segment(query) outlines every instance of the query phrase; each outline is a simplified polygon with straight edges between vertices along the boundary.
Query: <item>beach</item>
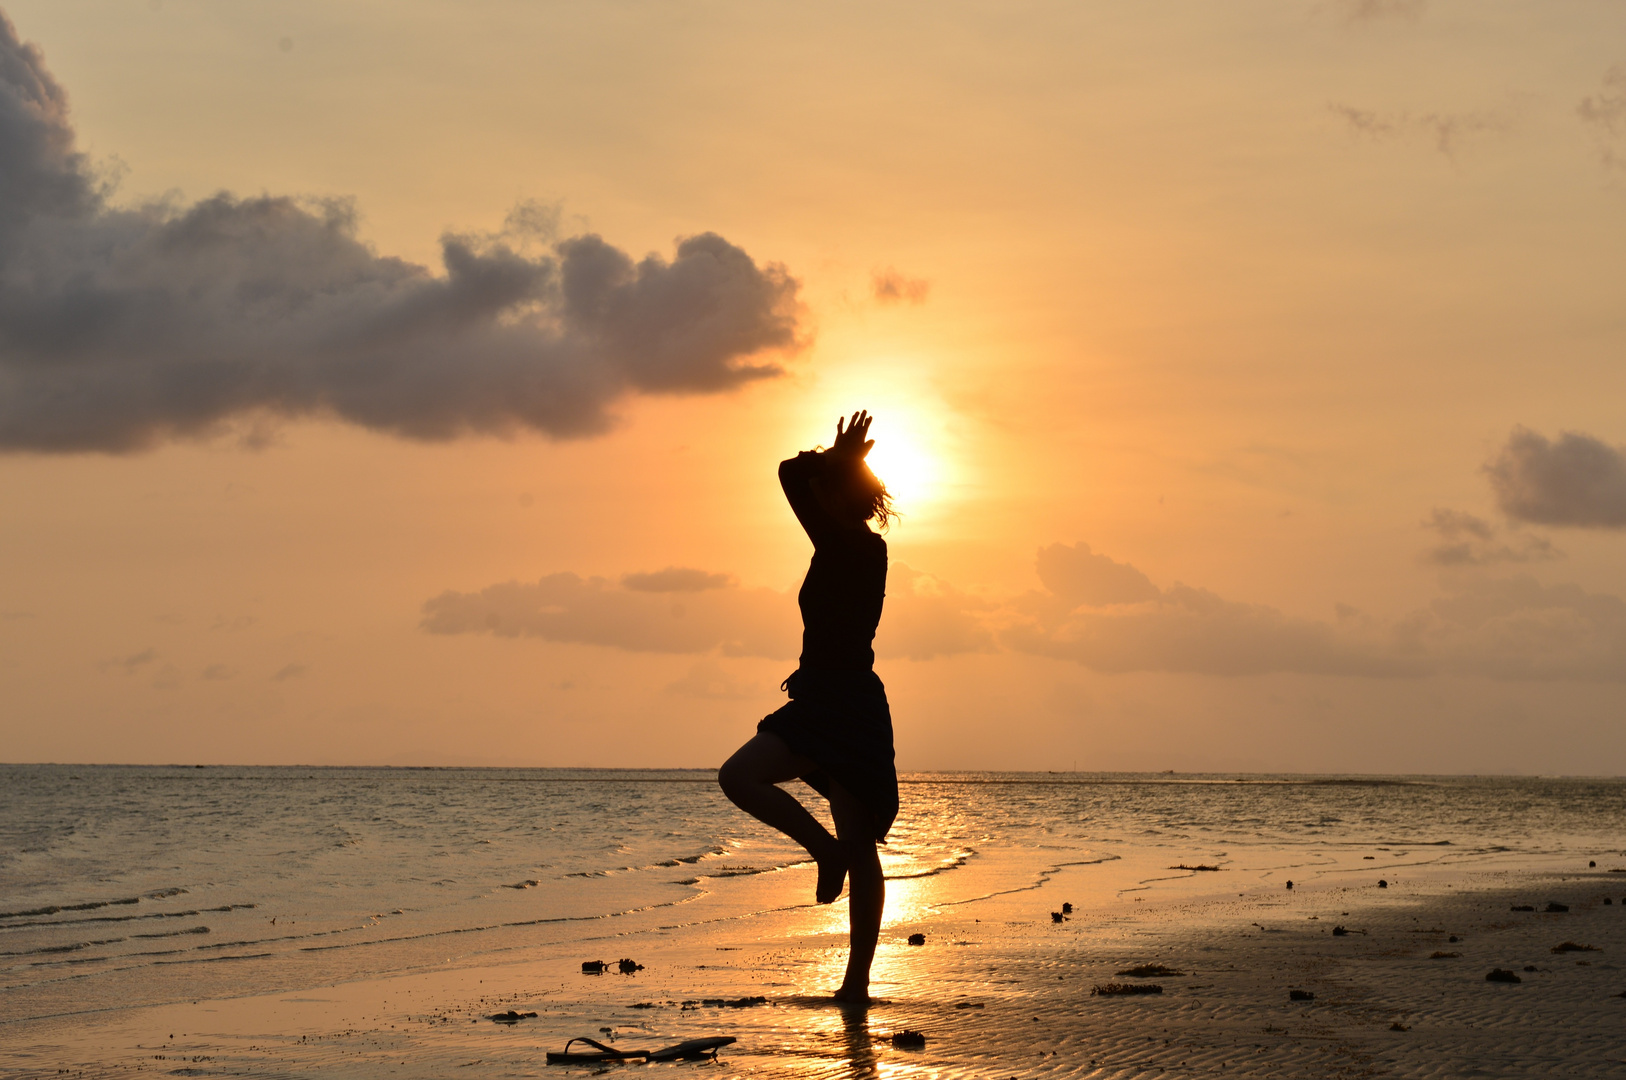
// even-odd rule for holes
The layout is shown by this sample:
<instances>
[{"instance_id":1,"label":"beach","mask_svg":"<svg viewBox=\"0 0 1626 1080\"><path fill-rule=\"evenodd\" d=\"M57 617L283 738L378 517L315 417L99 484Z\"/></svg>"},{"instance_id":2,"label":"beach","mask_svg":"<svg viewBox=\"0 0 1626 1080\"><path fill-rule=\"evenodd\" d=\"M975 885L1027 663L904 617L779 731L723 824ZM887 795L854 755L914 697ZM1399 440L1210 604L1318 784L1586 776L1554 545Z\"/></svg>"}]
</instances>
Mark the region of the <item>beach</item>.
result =
<instances>
[{"instance_id":1,"label":"beach","mask_svg":"<svg viewBox=\"0 0 1626 1080\"><path fill-rule=\"evenodd\" d=\"M209 986L200 973L182 979L199 997L140 1004L92 998L95 980L77 979L88 1007L20 1017L47 989L13 987L0 1028L0 1074L21 1076L122 1075L399 1077L585 1075L607 1069L721 1069L725 1076L1626 1076L1626 854L1530 842L1497 851L1437 838L1422 844L1328 842L1324 822L1314 843L1215 844L1218 823L1157 840L1022 845L985 836L968 854L938 848L940 866L924 866L925 847L895 860L870 1009L839 1009L821 998L839 982L845 947L845 905L813 906L811 868L793 859L752 874L726 855L665 868L691 899L668 906L568 922L568 932L467 930L440 936L442 959L415 952L398 968L352 964L347 977L255 992L252 978ZM713 1064L546 1065L544 1055L580 1035L620 1048L652 1049L703 1036L732 1036ZM275 964L261 945L150 973ZM1038 782L997 795L1000 807L1051 796ZM134 914L187 901L180 895L133 904ZM1111 984L1161 987L1156 993L1100 994ZM499 938L502 946L471 952L459 941ZM892 1035L920 1032L924 1046L894 1046ZM584 974L583 961L608 961L606 973ZM1283 784L1265 802L1304 794ZM1486 981L1499 968L1519 981ZM913 817L900 836L930 824Z\"/></svg>"}]
</instances>

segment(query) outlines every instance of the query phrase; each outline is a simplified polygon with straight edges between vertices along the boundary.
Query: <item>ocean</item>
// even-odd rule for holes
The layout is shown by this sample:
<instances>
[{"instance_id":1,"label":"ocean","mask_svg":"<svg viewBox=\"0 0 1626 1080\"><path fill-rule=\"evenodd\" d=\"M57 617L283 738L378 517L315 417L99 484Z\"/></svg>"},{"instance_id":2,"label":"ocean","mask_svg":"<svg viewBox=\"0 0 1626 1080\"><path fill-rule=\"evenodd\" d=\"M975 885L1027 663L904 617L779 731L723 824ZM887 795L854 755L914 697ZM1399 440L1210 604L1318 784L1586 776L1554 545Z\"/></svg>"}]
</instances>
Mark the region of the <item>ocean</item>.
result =
<instances>
[{"instance_id":1,"label":"ocean","mask_svg":"<svg viewBox=\"0 0 1626 1080\"><path fill-rule=\"evenodd\" d=\"M801 851L736 810L719 793L711 771L11 765L0 770L0 1024L338 984L387 974L490 964L544 946L579 944L583 955L623 956L641 934L729 927L809 902L812 884ZM1396 878L1442 872L1574 866L1623 856L1626 780L1566 778L1366 777L966 772L905 775L901 813L883 856L895 909L912 903L939 908L1038 887L1064 866L1083 887L1079 902L1184 887L1210 866L1238 881L1272 883L1367 866Z\"/></svg>"}]
</instances>

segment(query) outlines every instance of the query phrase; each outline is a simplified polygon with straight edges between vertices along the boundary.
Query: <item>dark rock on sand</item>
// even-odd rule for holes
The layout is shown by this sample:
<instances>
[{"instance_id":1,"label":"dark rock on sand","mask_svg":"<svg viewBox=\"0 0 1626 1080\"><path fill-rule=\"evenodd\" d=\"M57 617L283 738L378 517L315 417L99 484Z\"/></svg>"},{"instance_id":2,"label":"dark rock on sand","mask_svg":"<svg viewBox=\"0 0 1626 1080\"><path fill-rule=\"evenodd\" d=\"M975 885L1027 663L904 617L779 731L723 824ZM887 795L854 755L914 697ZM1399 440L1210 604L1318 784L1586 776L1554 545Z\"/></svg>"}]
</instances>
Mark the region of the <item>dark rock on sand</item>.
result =
<instances>
[{"instance_id":1,"label":"dark rock on sand","mask_svg":"<svg viewBox=\"0 0 1626 1080\"><path fill-rule=\"evenodd\" d=\"M1381 879L1377 882L1378 888L1385 889L1389 888L1387 880Z\"/></svg>"},{"instance_id":2,"label":"dark rock on sand","mask_svg":"<svg viewBox=\"0 0 1626 1080\"><path fill-rule=\"evenodd\" d=\"M1333 936L1347 936L1349 932L1343 925L1338 925L1333 928L1332 932Z\"/></svg>"},{"instance_id":3,"label":"dark rock on sand","mask_svg":"<svg viewBox=\"0 0 1626 1080\"><path fill-rule=\"evenodd\" d=\"M1547 913L1567 913L1569 910L1569 905L1556 902L1549 902L1544 910Z\"/></svg>"},{"instance_id":4,"label":"dark rock on sand","mask_svg":"<svg viewBox=\"0 0 1626 1080\"><path fill-rule=\"evenodd\" d=\"M1062 912L1050 912L1053 923L1058 924L1062 923L1065 917Z\"/></svg>"},{"instance_id":5,"label":"dark rock on sand","mask_svg":"<svg viewBox=\"0 0 1626 1080\"><path fill-rule=\"evenodd\" d=\"M600 960L594 961L586 961L582 962L581 967L582 972L588 974L601 974L606 970L608 966L607 962Z\"/></svg>"},{"instance_id":6,"label":"dark rock on sand","mask_svg":"<svg viewBox=\"0 0 1626 1080\"><path fill-rule=\"evenodd\" d=\"M1523 970L1526 972L1531 973L1535 972L1539 969L1535 965L1526 965Z\"/></svg>"},{"instance_id":7,"label":"dark rock on sand","mask_svg":"<svg viewBox=\"0 0 1626 1080\"><path fill-rule=\"evenodd\" d=\"M491 1021L507 1024L516 1024L520 1019L535 1018L539 1015L535 1011L521 1012L510 1010L504 1013L494 1014L488 1017Z\"/></svg>"},{"instance_id":8,"label":"dark rock on sand","mask_svg":"<svg viewBox=\"0 0 1626 1080\"><path fill-rule=\"evenodd\" d=\"M1429 959L1437 959L1460 958L1461 954L1457 952L1434 951L1430 956Z\"/></svg>"},{"instance_id":9,"label":"dark rock on sand","mask_svg":"<svg viewBox=\"0 0 1626 1080\"><path fill-rule=\"evenodd\" d=\"M1497 968L1490 971L1485 977L1485 981L1504 983L1519 983L1523 981L1519 975L1510 970Z\"/></svg>"},{"instance_id":10,"label":"dark rock on sand","mask_svg":"<svg viewBox=\"0 0 1626 1080\"><path fill-rule=\"evenodd\" d=\"M1595 868L1597 864L1595 860L1589 860L1589 868Z\"/></svg>"},{"instance_id":11,"label":"dark rock on sand","mask_svg":"<svg viewBox=\"0 0 1626 1080\"><path fill-rule=\"evenodd\" d=\"M924 933L915 933L908 936L907 943L912 946L924 946L926 939Z\"/></svg>"},{"instance_id":12,"label":"dark rock on sand","mask_svg":"<svg viewBox=\"0 0 1626 1080\"><path fill-rule=\"evenodd\" d=\"M1550 952L1557 954L1572 952L1598 952L1603 951L1595 946L1577 943L1572 941L1565 941L1551 948Z\"/></svg>"},{"instance_id":13,"label":"dark rock on sand","mask_svg":"<svg viewBox=\"0 0 1626 1080\"><path fill-rule=\"evenodd\" d=\"M1091 992L1092 996L1127 996L1153 994L1162 994L1163 988L1157 984L1129 984L1113 982L1093 986Z\"/></svg>"},{"instance_id":14,"label":"dark rock on sand","mask_svg":"<svg viewBox=\"0 0 1626 1080\"><path fill-rule=\"evenodd\" d=\"M1454 944L1459 942L1460 938L1456 935L1449 935L1448 938L1448 943Z\"/></svg>"},{"instance_id":15,"label":"dark rock on sand","mask_svg":"<svg viewBox=\"0 0 1626 1080\"><path fill-rule=\"evenodd\" d=\"M1290 1001L1309 1001L1314 1000L1315 994L1311 991L1294 989L1289 992Z\"/></svg>"},{"instance_id":16,"label":"dark rock on sand","mask_svg":"<svg viewBox=\"0 0 1626 1080\"><path fill-rule=\"evenodd\" d=\"M718 998L704 999L699 1003L707 1006L725 1008L745 1008L768 1004L768 997L760 995L735 999L724 999Z\"/></svg>"},{"instance_id":17,"label":"dark rock on sand","mask_svg":"<svg viewBox=\"0 0 1626 1080\"><path fill-rule=\"evenodd\" d=\"M1393 1031L1402 1032L1408 1031L1411 1029L1397 1020L1390 1026L1389 1030Z\"/></svg>"},{"instance_id":18,"label":"dark rock on sand","mask_svg":"<svg viewBox=\"0 0 1626 1080\"><path fill-rule=\"evenodd\" d=\"M1138 978L1161 977L1183 977L1187 973L1161 964L1147 963L1115 972L1116 975Z\"/></svg>"},{"instance_id":19,"label":"dark rock on sand","mask_svg":"<svg viewBox=\"0 0 1626 1080\"><path fill-rule=\"evenodd\" d=\"M1510 910L1516 912L1533 912L1537 909L1532 905L1512 905Z\"/></svg>"},{"instance_id":20,"label":"dark rock on sand","mask_svg":"<svg viewBox=\"0 0 1626 1080\"><path fill-rule=\"evenodd\" d=\"M891 1038L892 1045L899 1048L912 1049L924 1048L926 1044L926 1039L923 1033L908 1029L894 1033Z\"/></svg>"},{"instance_id":21,"label":"dark rock on sand","mask_svg":"<svg viewBox=\"0 0 1626 1080\"><path fill-rule=\"evenodd\" d=\"M631 959L623 958L617 961L619 973L624 974L630 974L645 969L642 965Z\"/></svg>"},{"instance_id":22,"label":"dark rock on sand","mask_svg":"<svg viewBox=\"0 0 1626 1080\"><path fill-rule=\"evenodd\" d=\"M1065 915L1073 913L1073 905L1069 902L1064 902L1062 906L1062 913Z\"/></svg>"},{"instance_id":23,"label":"dark rock on sand","mask_svg":"<svg viewBox=\"0 0 1626 1080\"><path fill-rule=\"evenodd\" d=\"M1285 882L1286 889L1290 890L1294 888L1294 882L1290 879Z\"/></svg>"},{"instance_id":24,"label":"dark rock on sand","mask_svg":"<svg viewBox=\"0 0 1626 1080\"><path fill-rule=\"evenodd\" d=\"M1608 906L1612 905L1613 902L1611 898L1605 897L1602 901L1603 905Z\"/></svg>"}]
</instances>

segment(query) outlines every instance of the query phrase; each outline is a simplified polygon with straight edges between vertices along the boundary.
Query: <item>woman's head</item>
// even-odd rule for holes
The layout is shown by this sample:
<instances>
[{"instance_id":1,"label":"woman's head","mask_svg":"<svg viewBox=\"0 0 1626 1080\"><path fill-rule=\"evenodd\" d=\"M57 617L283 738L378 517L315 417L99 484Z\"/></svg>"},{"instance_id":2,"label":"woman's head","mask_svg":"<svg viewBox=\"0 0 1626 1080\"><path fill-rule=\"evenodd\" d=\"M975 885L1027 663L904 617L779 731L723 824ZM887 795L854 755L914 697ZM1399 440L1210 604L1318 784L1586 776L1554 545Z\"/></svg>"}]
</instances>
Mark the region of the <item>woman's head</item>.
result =
<instances>
[{"instance_id":1,"label":"woman's head","mask_svg":"<svg viewBox=\"0 0 1626 1080\"><path fill-rule=\"evenodd\" d=\"M883 531L897 515L885 486L875 475L862 458L835 456L827 452L824 457L825 466L813 484L815 493L826 511L843 523L859 524L873 520Z\"/></svg>"}]
</instances>

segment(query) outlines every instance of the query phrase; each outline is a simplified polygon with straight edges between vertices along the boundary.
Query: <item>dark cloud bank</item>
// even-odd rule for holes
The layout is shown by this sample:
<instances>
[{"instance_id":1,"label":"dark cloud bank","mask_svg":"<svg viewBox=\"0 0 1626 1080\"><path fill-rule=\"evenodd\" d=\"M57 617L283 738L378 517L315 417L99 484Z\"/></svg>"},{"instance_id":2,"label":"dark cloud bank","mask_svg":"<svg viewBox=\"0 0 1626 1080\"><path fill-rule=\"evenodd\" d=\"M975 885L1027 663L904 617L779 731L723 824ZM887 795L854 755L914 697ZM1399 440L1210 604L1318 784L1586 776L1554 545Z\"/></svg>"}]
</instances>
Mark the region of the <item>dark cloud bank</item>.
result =
<instances>
[{"instance_id":1,"label":"dark cloud bank","mask_svg":"<svg viewBox=\"0 0 1626 1080\"><path fill-rule=\"evenodd\" d=\"M797 282L778 264L759 266L742 250L711 232L682 239L670 261L653 255L638 262L593 234L555 241L531 214L517 214L501 236L443 236L443 273L377 254L357 239L355 211L347 202L221 194L194 204L111 205L110 186L76 149L66 98L35 48L22 42L0 13L0 450L123 452L179 436L206 434L238 418L326 415L417 440L529 429L560 437L587 435L607 426L610 406L629 393L717 392L781 372L774 363L749 358L799 345Z\"/></svg>"}]
</instances>

